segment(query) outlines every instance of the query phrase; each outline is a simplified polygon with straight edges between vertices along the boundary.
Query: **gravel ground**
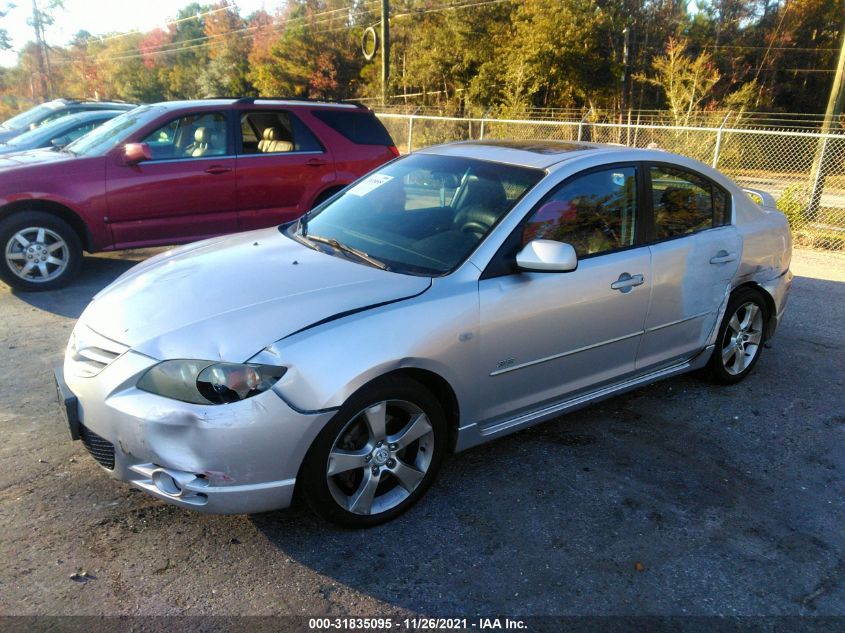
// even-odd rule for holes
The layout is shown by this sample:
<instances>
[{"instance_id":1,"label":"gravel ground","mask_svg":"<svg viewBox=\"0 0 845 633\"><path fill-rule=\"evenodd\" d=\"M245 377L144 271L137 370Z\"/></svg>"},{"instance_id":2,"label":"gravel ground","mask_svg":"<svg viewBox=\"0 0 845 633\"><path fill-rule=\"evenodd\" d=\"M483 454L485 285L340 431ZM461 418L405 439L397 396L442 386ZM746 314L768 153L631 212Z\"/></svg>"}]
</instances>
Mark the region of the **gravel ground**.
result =
<instances>
[{"instance_id":1,"label":"gravel ground","mask_svg":"<svg viewBox=\"0 0 845 633\"><path fill-rule=\"evenodd\" d=\"M369 531L349 532L325 525L302 508L253 516L205 516L166 505L107 477L78 442L70 442L60 418L49 368L60 361L73 322L94 292L152 250L87 258L81 283L60 292L16 295L0 284L0 561L0 614L145 614L457 615L489 614L642 615L845 615L845 397L845 256L798 250L793 266L796 277L785 322L748 381L731 388L717 388L689 376L662 382L451 458L425 500L398 521Z\"/></svg>"}]
</instances>

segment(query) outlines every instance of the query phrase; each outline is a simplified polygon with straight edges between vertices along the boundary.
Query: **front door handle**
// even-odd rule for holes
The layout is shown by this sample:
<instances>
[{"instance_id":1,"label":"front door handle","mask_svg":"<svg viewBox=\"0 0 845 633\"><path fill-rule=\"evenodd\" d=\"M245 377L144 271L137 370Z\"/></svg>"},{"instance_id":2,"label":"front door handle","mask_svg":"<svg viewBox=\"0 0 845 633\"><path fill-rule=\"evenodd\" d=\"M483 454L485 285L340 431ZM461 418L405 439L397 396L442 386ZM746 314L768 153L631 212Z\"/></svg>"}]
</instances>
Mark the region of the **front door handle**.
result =
<instances>
[{"instance_id":1,"label":"front door handle","mask_svg":"<svg viewBox=\"0 0 845 633\"><path fill-rule=\"evenodd\" d=\"M227 173L232 171L232 168L218 165L212 166L205 170L205 173L213 175L217 175Z\"/></svg>"},{"instance_id":2,"label":"front door handle","mask_svg":"<svg viewBox=\"0 0 845 633\"><path fill-rule=\"evenodd\" d=\"M616 281L611 284L611 289L618 290L625 294L629 292L636 286L644 284L644 276L640 274L631 275L626 272L621 274L617 281Z\"/></svg>"},{"instance_id":3,"label":"front door handle","mask_svg":"<svg viewBox=\"0 0 845 633\"><path fill-rule=\"evenodd\" d=\"M724 250L720 250L716 255L709 260L711 264L715 265L727 263L735 261L737 257L736 253L729 253Z\"/></svg>"},{"instance_id":4,"label":"front door handle","mask_svg":"<svg viewBox=\"0 0 845 633\"><path fill-rule=\"evenodd\" d=\"M326 165L328 161L321 159L317 158L314 158L307 160L306 165L310 167L318 167Z\"/></svg>"}]
</instances>

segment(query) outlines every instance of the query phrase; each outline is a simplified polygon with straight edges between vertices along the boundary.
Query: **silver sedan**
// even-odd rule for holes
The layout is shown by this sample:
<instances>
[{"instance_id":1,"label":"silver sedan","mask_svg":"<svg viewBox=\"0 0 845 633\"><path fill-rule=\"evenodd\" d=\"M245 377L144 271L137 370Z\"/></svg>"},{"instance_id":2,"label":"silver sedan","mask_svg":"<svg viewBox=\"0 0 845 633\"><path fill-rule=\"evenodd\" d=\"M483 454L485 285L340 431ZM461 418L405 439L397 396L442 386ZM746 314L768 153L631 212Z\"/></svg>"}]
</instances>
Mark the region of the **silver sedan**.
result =
<instances>
[{"instance_id":1,"label":"silver sedan","mask_svg":"<svg viewBox=\"0 0 845 633\"><path fill-rule=\"evenodd\" d=\"M763 193L758 204L726 177L701 163L662 151L586 144L487 141L451 144L427 149L388 163L292 224L192 244L158 255L127 272L93 299L74 329L57 382L71 431L111 475L170 503L206 512L248 513L288 507L296 488L320 516L345 526L365 527L392 519L416 503L431 484L447 452L461 451L614 395L684 372L702 370L714 381L730 386L750 373L782 317L790 285L791 239L786 219Z\"/></svg>"}]
</instances>

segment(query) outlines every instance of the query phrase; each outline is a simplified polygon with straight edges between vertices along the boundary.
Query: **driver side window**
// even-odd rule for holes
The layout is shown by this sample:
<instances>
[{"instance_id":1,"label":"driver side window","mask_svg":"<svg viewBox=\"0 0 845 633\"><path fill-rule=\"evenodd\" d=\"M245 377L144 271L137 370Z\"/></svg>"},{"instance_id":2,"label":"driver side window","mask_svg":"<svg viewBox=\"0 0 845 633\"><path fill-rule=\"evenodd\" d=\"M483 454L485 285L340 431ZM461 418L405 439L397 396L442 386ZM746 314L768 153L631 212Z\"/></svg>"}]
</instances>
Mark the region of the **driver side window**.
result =
<instances>
[{"instance_id":1,"label":"driver side window","mask_svg":"<svg viewBox=\"0 0 845 633\"><path fill-rule=\"evenodd\" d=\"M523 245L535 239L546 239L569 243L574 247L579 257L594 255L634 245L637 208L637 169L631 165L595 171L573 178L567 182L542 203L529 219L523 231L522 240Z\"/></svg>"},{"instance_id":2,"label":"driver side window","mask_svg":"<svg viewBox=\"0 0 845 633\"><path fill-rule=\"evenodd\" d=\"M148 144L152 152L153 160L182 159L227 155L227 130L225 114L216 112L185 115L172 120L145 137L141 142Z\"/></svg>"}]
</instances>

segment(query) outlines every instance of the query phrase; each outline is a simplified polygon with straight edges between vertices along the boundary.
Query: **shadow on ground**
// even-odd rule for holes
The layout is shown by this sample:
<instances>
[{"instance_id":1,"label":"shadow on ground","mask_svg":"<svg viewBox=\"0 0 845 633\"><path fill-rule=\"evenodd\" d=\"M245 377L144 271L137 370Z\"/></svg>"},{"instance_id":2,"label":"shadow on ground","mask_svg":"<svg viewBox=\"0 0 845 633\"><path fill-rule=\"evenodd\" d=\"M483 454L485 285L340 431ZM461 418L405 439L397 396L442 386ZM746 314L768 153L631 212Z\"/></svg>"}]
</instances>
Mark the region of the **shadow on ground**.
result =
<instances>
[{"instance_id":1,"label":"shadow on ground","mask_svg":"<svg viewBox=\"0 0 845 633\"><path fill-rule=\"evenodd\" d=\"M793 614L840 613L845 599L845 544L837 516L845 486L841 402L845 364L841 332L845 317L845 283L798 277L784 324L750 378L735 387L715 387L691 375L661 382L450 458L435 485L418 507L391 524L356 533L328 527L303 508L254 516L251 521L277 550L328 578L324 590L329 597L338 582L393 605L426 614L466 613L468 604L478 613L551 614Z\"/></svg>"},{"instance_id":2,"label":"shadow on ground","mask_svg":"<svg viewBox=\"0 0 845 633\"><path fill-rule=\"evenodd\" d=\"M113 254L84 257L79 277L67 287L53 291L31 292L13 291L14 295L35 308L68 318L77 319L96 293L139 262L159 252L153 248L135 251L124 251Z\"/></svg>"}]
</instances>

